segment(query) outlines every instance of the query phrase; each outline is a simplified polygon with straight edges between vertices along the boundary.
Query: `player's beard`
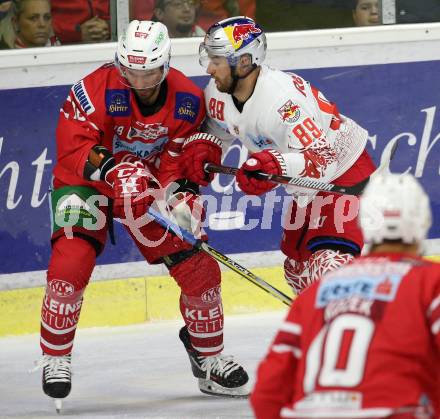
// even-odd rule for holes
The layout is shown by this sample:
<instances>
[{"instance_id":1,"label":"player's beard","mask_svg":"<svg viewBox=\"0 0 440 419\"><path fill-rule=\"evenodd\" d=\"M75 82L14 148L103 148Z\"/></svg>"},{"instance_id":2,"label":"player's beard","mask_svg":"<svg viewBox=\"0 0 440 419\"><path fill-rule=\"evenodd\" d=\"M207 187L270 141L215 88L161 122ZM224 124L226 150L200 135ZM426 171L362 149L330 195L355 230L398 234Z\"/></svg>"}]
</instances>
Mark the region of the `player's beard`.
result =
<instances>
[{"instance_id":1,"label":"player's beard","mask_svg":"<svg viewBox=\"0 0 440 419\"><path fill-rule=\"evenodd\" d=\"M155 103L157 99L158 93L160 89L161 83L159 83L159 84L151 88L147 89L133 89L137 96L140 102L145 105L151 105Z\"/></svg>"},{"instance_id":2,"label":"player's beard","mask_svg":"<svg viewBox=\"0 0 440 419\"><path fill-rule=\"evenodd\" d=\"M231 75L229 75L223 80L219 80L215 79L216 83L216 86L219 91L223 93L227 93L229 94L231 89L233 85L233 79Z\"/></svg>"}]
</instances>

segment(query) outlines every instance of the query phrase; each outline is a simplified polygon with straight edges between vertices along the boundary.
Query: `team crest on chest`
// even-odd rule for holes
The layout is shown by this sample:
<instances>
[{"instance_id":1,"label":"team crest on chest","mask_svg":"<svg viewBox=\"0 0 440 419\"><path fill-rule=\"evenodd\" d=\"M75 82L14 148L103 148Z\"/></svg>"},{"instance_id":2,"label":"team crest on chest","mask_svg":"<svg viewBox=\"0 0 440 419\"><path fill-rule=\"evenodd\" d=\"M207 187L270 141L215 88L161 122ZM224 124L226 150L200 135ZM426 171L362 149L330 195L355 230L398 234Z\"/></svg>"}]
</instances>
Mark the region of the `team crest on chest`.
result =
<instances>
[{"instance_id":1,"label":"team crest on chest","mask_svg":"<svg viewBox=\"0 0 440 419\"><path fill-rule=\"evenodd\" d=\"M135 139L150 140L155 140L168 134L168 127L163 126L159 123L145 124L137 121L134 127L130 127L127 137L129 139Z\"/></svg>"},{"instance_id":2,"label":"team crest on chest","mask_svg":"<svg viewBox=\"0 0 440 419\"><path fill-rule=\"evenodd\" d=\"M301 114L300 110L300 106L294 103L290 99L282 105L277 111L281 117L282 121L290 124L295 122L299 119Z\"/></svg>"}]
</instances>

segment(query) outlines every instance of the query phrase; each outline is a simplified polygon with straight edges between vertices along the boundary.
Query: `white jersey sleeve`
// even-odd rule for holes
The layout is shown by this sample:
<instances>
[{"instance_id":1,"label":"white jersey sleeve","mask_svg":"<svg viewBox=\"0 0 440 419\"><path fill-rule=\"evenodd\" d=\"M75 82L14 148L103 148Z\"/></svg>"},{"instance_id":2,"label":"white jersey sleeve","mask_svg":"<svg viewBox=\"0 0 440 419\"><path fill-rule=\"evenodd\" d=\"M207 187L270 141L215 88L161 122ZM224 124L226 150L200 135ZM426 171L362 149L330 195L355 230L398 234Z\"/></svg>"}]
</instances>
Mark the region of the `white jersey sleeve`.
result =
<instances>
[{"instance_id":1,"label":"white jersey sleeve","mask_svg":"<svg viewBox=\"0 0 440 419\"><path fill-rule=\"evenodd\" d=\"M275 139L277 150L281 152L286 164L286 176L306 178L323 182L330 182L340 176L352 166L364 150L368 135L367 131L362 128L350 119L340 115L336 106L327 100L322 93L296 74L274 71L269 79L272 82L265 85L272 85L272 91L278 91L278 95L272 100L272 106L264 113L261 130L269 137ZM286 186L288 191L297 195L307 194L310 198L315 194L309 190ZM277 85L278 89L273 88Z\"/></svg>"}]
</instances>

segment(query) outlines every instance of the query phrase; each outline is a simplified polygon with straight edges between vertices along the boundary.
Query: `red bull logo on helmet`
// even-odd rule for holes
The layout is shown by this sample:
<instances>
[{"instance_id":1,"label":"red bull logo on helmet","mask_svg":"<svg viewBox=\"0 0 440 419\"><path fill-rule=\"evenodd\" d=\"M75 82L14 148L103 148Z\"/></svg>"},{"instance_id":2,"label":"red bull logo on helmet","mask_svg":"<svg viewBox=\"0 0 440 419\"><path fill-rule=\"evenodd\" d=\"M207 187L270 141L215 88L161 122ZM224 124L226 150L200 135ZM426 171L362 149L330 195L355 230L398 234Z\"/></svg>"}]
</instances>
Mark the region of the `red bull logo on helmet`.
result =
<instances>
[{"instance_id":1,"label":"red bull logo on helmet","mask_svg":"<svg viewBox=\"0 0 440 419\"><path fill-rule=\"evenodd\" d=\"M246 46L248 43L254 39L253 34L258 34L263 33L261 29L257 27L255 23L239 23L235 25L223 28L227 36L234 48L234 50L238 50L242 47Z\"/></svg>"}]
</instances>

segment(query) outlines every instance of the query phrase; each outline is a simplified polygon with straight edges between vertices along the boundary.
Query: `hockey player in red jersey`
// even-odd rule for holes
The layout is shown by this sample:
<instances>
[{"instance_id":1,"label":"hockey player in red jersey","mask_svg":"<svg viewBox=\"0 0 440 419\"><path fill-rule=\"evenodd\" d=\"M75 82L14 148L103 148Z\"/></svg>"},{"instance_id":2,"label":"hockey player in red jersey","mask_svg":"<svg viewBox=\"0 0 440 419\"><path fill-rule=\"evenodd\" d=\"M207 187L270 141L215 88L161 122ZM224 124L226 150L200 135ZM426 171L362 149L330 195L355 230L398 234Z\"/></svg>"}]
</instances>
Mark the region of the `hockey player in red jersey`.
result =
<instances>
[{"instance_id":1,"label":"hockey player in red jersey","mask_svg":"<svg viewBox=\"0 0 440 419\"><path fill-rule=\"evenodd\" d=\"M236 137L244 144L251 154L241 167L236 178L238 185L245 194L260 195L273 189L277 185L269 181L256 179L251 173L259 170L271 174L302 177L306 180L328 182L349 186L365 180L375 170L374 165L365 148L368 136L367 131L349 118L340 114L336 105L328 101L322 93L299 75L276 70L263 64L266 52L266 39L263 29L251 19L243 16L226 19L212 26L208 31L200 48L200 63L206 66L211 79L205 90L205 101L208 116L203 129L217 136L225 150ZM293 204L285 221L281 249L285 255L285 278L297 294L326 271L340 266L360 254L364 242L356 221L358 203L355 197L342 197L326 193L315 194L310 190L290 185L285 188L293 198ZM190 152L183 154L183 161L188 179L200 183L204 181L204 163L211 162L207 156L200 157L194 147Z\"/></svg>"},{"instance_id":2,"label":"hockey player in red jersey","mask_svg":"<svg viewBox=\"0 0 440 419\"><path fill-rule=\"evenodd\" d=\"M203 92L178 70L169 67L170 53L170 40L165 26L159 22L133 21L119 41L115 61L104 65L75 84L61 110L57 131L57 161L54 171L52 252L47 275L47 286L41 313L41 339L44 392L54 398L65 398L71 390L70 365L75 333L85 290L96 262L105 245L107 232L111 232L112 215L126 221L127 228L141 253L149 263L164 263L181 289L180 308L185 324L179 335L190 358L192 369L202 392L232 396L249 394L246 388L248 377L244 369L230 357L223 357L223 315L220 284L221 277L218 265L213 259L170 234L151 220L138 226L137 222L158 195L153 194L166 188L167 202L178 220L190 221L184 228L190 229L194 216L192 209L202 212L197 203L198 186L184 178L179 163L184 140L197 131L205 116ZM66 226L63 221L74 215L74 224ZM199 147L204 140L198 139ZM113 204L107 205L108 197Z\"/></svg>"},{"instance_id":3,"label":"hockey player in red jersey","mask_svg":"<svg viewBox=\"0 0 440 419\"><path fill-rule=\"evenodd\" d=\"M251 403L257 419L288 418L440 418L440 264L430 262L419 257L423 240L431 225L431 213L429 199L416 179L410 174L373 176L360 201L360 220L365 239L372 247L367 255L356 259L351 263L327 274L318 282L313 284L297 298L270 347L269 352L258 368L257 380L251 396Z\"/></svg>"}]
</instances>

